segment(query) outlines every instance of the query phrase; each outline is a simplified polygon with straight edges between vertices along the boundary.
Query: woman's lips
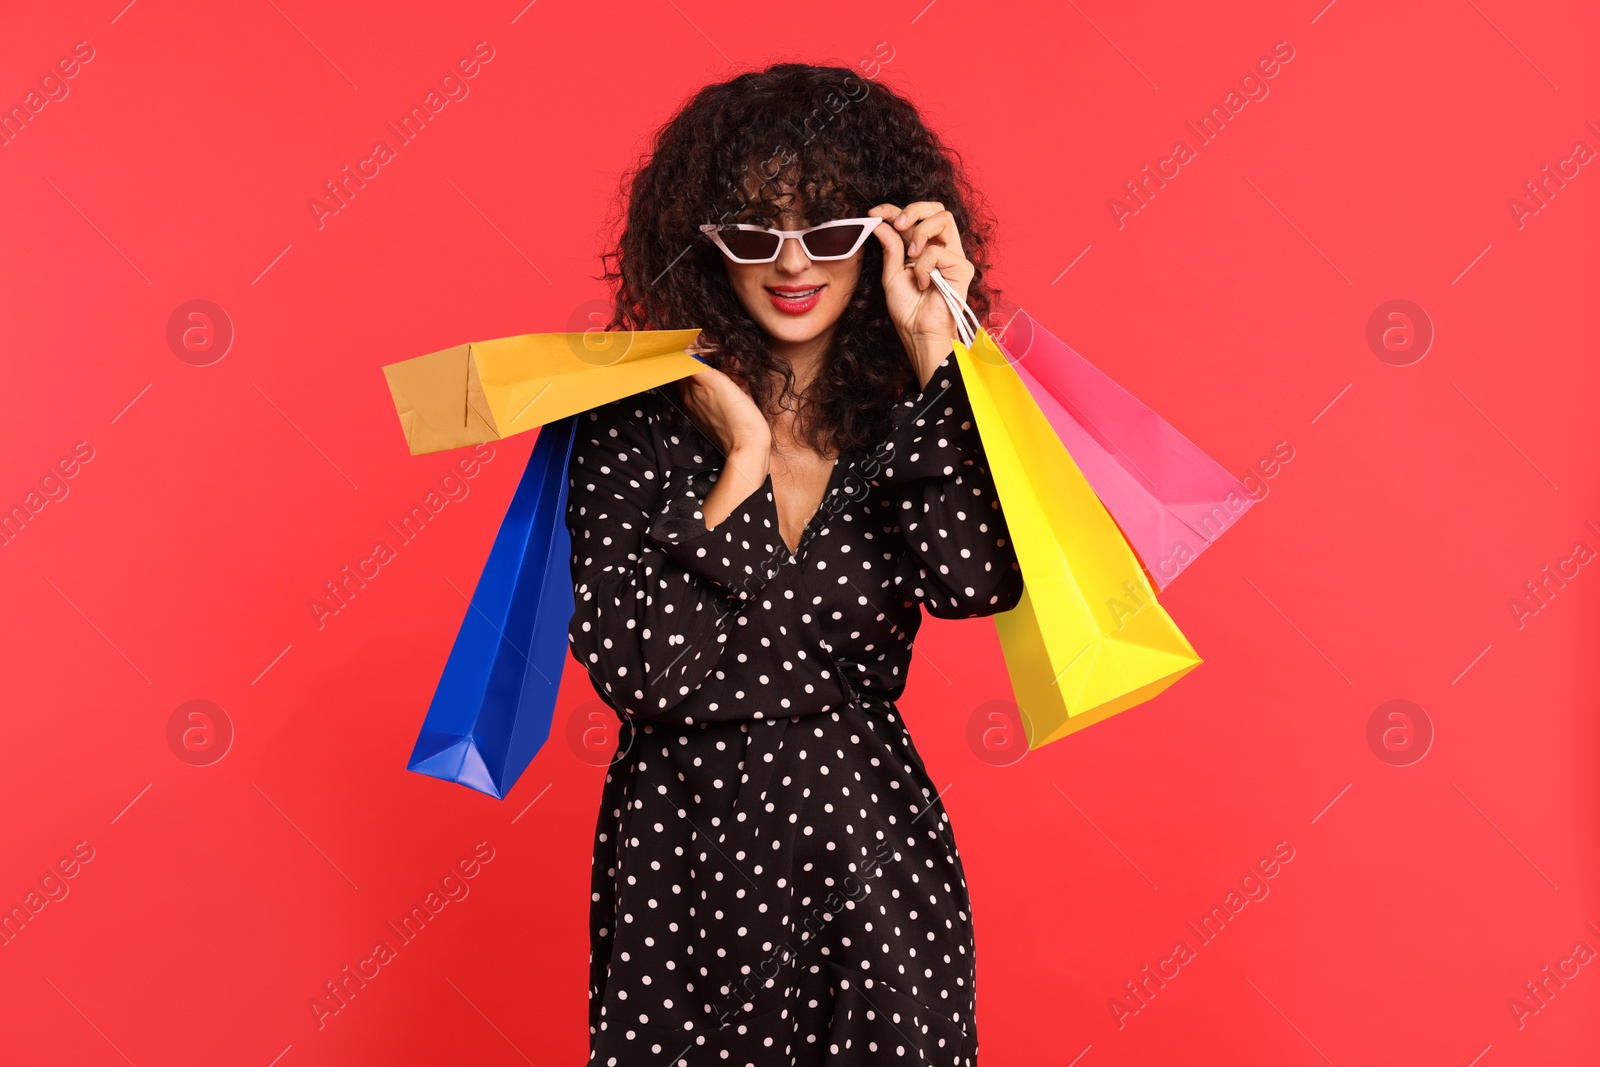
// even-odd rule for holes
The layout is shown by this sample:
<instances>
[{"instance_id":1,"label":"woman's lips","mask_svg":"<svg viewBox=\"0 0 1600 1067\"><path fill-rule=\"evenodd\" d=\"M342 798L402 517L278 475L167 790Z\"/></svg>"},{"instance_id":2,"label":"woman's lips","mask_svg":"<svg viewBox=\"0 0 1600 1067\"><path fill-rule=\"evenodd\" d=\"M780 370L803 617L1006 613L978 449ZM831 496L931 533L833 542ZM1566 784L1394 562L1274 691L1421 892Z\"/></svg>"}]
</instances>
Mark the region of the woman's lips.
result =
<instances>
[{"instance_id":1,"label":"woman's lips","mask_svg":"<svg viewBox=\"0 0 1600 1067\"><path fill-rule=\"evenodd\" d=\"M818 304L823 285L816 286L790 286L764 287L775 307L782 312L796 315L806 313Z\"/></svg>"}]
</instances>

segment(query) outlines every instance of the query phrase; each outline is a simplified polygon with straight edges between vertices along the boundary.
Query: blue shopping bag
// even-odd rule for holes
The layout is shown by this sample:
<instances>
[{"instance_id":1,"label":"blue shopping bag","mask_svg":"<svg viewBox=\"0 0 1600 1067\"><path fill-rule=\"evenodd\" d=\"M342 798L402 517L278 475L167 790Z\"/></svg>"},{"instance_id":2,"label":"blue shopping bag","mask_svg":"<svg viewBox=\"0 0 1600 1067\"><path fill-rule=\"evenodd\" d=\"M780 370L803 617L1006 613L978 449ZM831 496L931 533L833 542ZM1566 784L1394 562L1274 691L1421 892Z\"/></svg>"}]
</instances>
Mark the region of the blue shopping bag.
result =
<instances>
[{"instance_id":1,"label":"blue shopping bag","mask_svg":"<svg viewBox=\"0 0 1600 1067\"><path fill-rule=\"evenodd\" d=\"M581 414L560 419L541 428L528 463L491 550L439 682L407 769L467 786L502 799L547 740L568 647L568 629L574 606L570 567L570 538L565 520L569 462Z\"/></svg>"}]
</instances>

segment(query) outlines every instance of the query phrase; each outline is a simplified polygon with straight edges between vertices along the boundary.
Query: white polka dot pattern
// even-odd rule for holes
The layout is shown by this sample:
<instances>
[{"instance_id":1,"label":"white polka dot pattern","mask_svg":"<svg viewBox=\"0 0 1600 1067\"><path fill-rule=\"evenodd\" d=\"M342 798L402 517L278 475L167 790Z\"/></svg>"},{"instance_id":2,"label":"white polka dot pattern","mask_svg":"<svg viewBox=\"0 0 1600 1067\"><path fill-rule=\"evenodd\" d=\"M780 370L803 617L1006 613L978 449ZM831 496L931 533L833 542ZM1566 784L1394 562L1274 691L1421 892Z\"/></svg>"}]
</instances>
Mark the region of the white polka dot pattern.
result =
<instances>
[{"instance_id":1,"label":"white polka dot pattern","mask_svg":"<svg viewBox=\"0 0 1600 1067\"><path fill-rule=\"evenodd\" d=\"M574 654L623 721L619 757L608 769L596 831L591 905L590 1064L773 1065L941 1064L969 1067L975 1062L973 939L967 888L948 818L894 703L902 692L923 610L950 619L992 614L1016 606L1022 579L952 354L925 388L895 407L895 425L878 450L841 455L822 503L792 554L780 539L771 477L714 529L706 530L700 509L723 459L703 433L671 429L668 391L653 390L596 409L583 417L571 462L568 512L576 609L568 632Z\"/></svg>"}]
</instances>

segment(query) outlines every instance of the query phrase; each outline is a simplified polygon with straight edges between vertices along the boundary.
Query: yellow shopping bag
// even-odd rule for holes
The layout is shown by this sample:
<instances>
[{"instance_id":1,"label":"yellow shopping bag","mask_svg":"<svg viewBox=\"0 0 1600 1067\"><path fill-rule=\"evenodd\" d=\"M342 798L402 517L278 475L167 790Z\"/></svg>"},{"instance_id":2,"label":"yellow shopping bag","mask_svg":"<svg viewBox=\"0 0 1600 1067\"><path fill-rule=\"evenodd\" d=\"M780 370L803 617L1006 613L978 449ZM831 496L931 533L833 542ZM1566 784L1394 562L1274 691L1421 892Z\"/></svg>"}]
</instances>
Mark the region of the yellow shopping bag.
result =
<instances>
[{"instance_id":1,"label":"yellow shopping bag","mask_svg":"<svg viewBox=\"0 0 1600 1067\"><path fill-rule=\"evenodd\" d=\"M1135 555L1000 347L980 328L967 344L954 340L956 356L1025 583L1019 606L994 618L1031 749L1040 747L1153 697L1202 661L1157 600Z\"/></svg>"},{"instance_id":2,"label":"yellow shopping bag","mask_svg":"<svg viewBox=\"0 0 1600 1067\"><path fill-rule=\"evenodd\" d=\"M1160 603L1129 545L1004 353L936 269L932 278L955 317L955 362L961 372L1022 575L1022 601L994 618L1031 750L1148 700L1200 665L1200 658Z\"/></svg>"},{"instance_id":3,"label":"yellow shopping bag","mask_svg":"<svg viewBox=\"0 0 1600 1067\"><path fill-rule=\"evenodd\" d=\"M383 367L411 454L415 455L501 439L692 374L705 367L690 351L700 329L529 334L469 343Z\"/></svg>"}]
</instances>

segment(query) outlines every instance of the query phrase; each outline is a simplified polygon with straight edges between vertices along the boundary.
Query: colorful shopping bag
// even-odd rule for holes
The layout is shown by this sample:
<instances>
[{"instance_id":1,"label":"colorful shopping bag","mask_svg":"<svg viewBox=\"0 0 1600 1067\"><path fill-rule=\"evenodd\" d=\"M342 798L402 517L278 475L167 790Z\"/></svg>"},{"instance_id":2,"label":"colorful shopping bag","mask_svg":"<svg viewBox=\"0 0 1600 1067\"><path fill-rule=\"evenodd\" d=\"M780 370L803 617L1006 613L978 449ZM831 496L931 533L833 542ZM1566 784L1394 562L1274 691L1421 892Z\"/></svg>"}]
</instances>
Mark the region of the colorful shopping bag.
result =
<instances>
[{"instance_id":1,"label":"colorful shopping bag","mask_svg":"<svg viewBox=\"0 0 1600 1067\"><path fill-rule=\"evenodd\" d=\"M409 448L415 455L501 439L695 373L705 366L692 350L700 329L528 334L465 344L383 367Z\"/></svg>"},{"instance_id":2,"label":"colorful shopping bag","mask_svg":"<svg viewBox=\"0 0 1600 1067\"><path fill-rule=\"evenodd\" d=\"M1069 453L1144 564L1147 575L1158 589L1163 589L1258 500L1240 481L1163 419L1020 309L1008 322L998 342Z\"/></svg>"},{"instance_id":3,"label":"colorful shopping bag","mask_svg":"<svg viewBox=\"0 0 1600 1067\"><path fill-rule=\"evenodd\" d=\"M1016 700L1028 730L1030 748L1036 748L1154 697L1202 661L1156 598L1136 556L1008 358L937 271L932 276L955 314L961 338L954 341L956 357L1026 586L1018 607L994 617Z\"/></svg>"},{"instance_id":4,"label":"colorful shopping bag","mask_svg":"<svg viewBox=\"0 0 1600 1067\"><path fill-rule=\"evenodd\" d=\"M703 370L698 329L534 334L471 343L386 366L384 370L409 449L415 455L494 440L543 426L473 595L410 759L409 769L503 797L547 740L568 646L567 631L573 609L569 534L566 526L567 472L580 413Z\"/></svg>"},{"instance_id":5,"label":"colorful shopping bag","mask_svg":"<svg viewBox=\"0 0 1600 1067\"><path fill-rule=\"evenodd\" d=\"M569 465L580 415L572 415L543 427L491 550L435 692L408 766L410 770L465 785L502 799L547 740L567 653L568 629L574 606L570 567L570 538L565 519Z\"/></svg>"}]
</instances>

